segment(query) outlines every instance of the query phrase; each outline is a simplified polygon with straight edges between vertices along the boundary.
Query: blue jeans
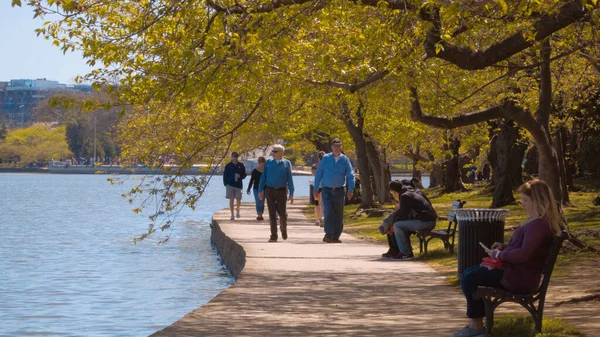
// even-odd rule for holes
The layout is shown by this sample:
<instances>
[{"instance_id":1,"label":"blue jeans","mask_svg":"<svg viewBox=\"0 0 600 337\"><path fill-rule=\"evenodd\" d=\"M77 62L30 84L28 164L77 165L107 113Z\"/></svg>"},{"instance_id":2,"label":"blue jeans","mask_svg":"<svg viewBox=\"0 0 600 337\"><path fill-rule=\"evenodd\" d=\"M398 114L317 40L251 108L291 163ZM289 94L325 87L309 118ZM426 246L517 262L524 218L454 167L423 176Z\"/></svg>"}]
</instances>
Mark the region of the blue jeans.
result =
<instances>
[{"instance_id":1,"label":"blue jeans","mask_svg":"<svg viewBox=\"0 0 600 337\"><path fill-rule=\"evenodd\" d=\"M435 221L427 222L420 220L415 219L411 220L398 221L394 223L394 232L399 249L402 254L407 255L413 255L409 232L414 232L422 230L431 230L435 228Z\"/></svg>"},{"instance_id":2,"label":"blue jeans","mask_svg":"<svg viewBox=\"0 0 600 337\"><path fill-rule=\"evenodd\" d=\"M461 282L461 287L464 295L465 295L467 303L467 316L470 318L481 318L485 317L485 306L483 301L479 299L473 299L473 295L478 288L478 286L484 286L505 289L501 282L503 275L503 269L496 269L488 270L488 268L475 265L464 271Z\"/></svg>"},{"instance_id":3,"label":"blue jeans","mask_svg":"<svg viewBox=\"0 0 600 337\"><path fill-rule=\"evenodd\" d=\"M257 215L262 215L264 211L265 202L265 198L262 199L264 200L260 200L258 197L258 189L253 189L254 199L255 199L256 209Z\"/></svg>"},{"instance_id":4,"label":"blue jeans","mask_svg":"<svg viewBox=\"0 0 600 337\"><path fill-rule=\"evenodd\" d=\"M326 236L332 239L339 239L343 229L343 216L345 197L345 188L339 188L335 189L327 188L322 188L321 195L321 202L323 203L324 217L324 229Z\"/></svg>"}]
</instances>

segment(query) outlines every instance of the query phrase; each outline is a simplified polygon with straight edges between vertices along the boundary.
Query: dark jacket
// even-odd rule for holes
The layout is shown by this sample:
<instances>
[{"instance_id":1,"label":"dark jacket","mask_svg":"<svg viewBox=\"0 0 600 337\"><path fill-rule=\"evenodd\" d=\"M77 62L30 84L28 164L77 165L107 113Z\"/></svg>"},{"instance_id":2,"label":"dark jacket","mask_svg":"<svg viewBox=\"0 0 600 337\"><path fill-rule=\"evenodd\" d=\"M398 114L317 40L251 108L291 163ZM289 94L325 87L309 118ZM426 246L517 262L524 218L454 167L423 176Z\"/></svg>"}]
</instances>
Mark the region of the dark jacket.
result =
<instances>
[{"instance_id":1,"label":"dark jacket","mask_svg":"<svg viewBox=\"0 0 600 337\"><path fill-rule=\"evenodd\" d=\"M236 164L229 162L226 166L223 173L223 182L225 186L229 185L230 186L238 188L243 188L243 184L242 180L246 177L246 172L244 164L240 162ZM235 175L237 172L240 176L237 182Z\"/></svg>"},{"instance_id":2,"label":"dark jacket","mask_svg":"<svg viewBox=\"0 0 600 337\"><path fill-rule=\"evenodd\" d=\"M435 222L437 219L437 215L430 202L424 195L422 192L414 189L411 186L403 185L400 195L400 208L394 213L393 222L415 219L427 222Z\"/></svg>"},{"instance_id":3,"label":"dark jacket","mask_svg":"<svg viewBox=\"0 0 600 337\"><path fill-rule=\"evenodd\" d=\"M252 189L258 190L258 187L261 175L262 175L262 172L258 171L255 167L255 169L253 169L247 190L248 192Z\"/></svg>"}]
</instances>

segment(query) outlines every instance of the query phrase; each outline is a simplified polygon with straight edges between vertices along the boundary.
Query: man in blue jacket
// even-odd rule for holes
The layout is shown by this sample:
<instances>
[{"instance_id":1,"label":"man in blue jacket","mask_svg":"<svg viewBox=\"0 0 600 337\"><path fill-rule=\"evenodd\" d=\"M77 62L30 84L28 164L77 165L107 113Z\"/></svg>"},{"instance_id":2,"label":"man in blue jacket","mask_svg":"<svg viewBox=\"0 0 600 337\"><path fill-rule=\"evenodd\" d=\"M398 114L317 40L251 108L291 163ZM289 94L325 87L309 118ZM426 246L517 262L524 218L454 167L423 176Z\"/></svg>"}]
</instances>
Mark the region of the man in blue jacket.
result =
<instances>
[{"instance_id":1,"label":"man in blue jacket","mask_svg":"<svg viewBox=\"0 0 600 337\"><path fill-rule=\"evenodd\" d=\"M230 202L230 208L231 216L230 220L234 220L234 199L237 199L237 213L236 213L238 220L240 217L240 208L242 196L243 183L242 181L246 176L246 170L244 164L238 161L239 156L237 152L232 152L231 156L231 160L225 167L223 174L223 182L226 189L226 197Z\"/></svg>"},{"instance_id":2,"label":"man in blue jacket","mask_svg":"<svg viewBox=\"0 0 600 337\"><path fill-rule=\"evenodd\" d=\"M321 200L324 210L324 218L325 222L324 226L325 234L323 241L327 243L341 243L339 238L342 233L343 227L343 215L346 192L346 180L347 182L347 198L352 199L355 182L354 172L350 161L342 152L342 141L338 138L331 140L332 152L323 157L320 163L315 176L314 186L320 186L322 191L315 189L314 194L316 200L322 192Z\"/></svg>"},{"instance_id":3,"label":"man in blue jacket","mask_svg":"<svg viewBox=\"0 0 600 337\"><path fill-rule=\"evenodd\" d=\"M277 144L272 147L272 154L273 158L266 161L260 180L258 188L258 196L261 201L266 197L268 207L271 233L270 238L267 242L277 242L278 237L277 222L277 213L280 217L280 226L282 238L286 240L288 236L287 233L287 214L286 210L287 194L289 189L289 200L291 204L293 203L294 187L292 176L292 166L290 161L283 158L284 146Z\"/></svg>"}]
</instances>

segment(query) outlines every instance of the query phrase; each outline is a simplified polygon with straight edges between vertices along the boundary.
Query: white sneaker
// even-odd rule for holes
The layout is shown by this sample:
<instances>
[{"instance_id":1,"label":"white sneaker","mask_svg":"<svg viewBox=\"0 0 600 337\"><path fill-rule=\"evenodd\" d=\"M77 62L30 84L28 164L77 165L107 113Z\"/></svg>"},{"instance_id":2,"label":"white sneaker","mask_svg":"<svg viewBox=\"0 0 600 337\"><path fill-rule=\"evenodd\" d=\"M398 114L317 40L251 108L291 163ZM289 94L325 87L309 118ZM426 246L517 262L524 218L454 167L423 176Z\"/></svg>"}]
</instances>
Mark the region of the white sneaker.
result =
<instances>
[{"instance_id":1,"label":"white sneaker","mask_svg":"<svg viewBox=\"0 0 600 337\"><path fill-rule=\"evenodd\" d=\"M315 220L315 221L314 225L317 226L321 225L320 224L320 221L319 220Z\"/></svg>"},{"instance_id":2,"label":"white sneaker","mask_svg":"<svg viewBox=\"0 0 600 337\"><path fill-rule=\"evenodd\" d=\"M467 325L461 330L457 332L452 335L454 337L483 337L487 336L487 332L485 327L483 327L478 329L474 329Z\"/></svg>"},{"instance_id":3,"label":"white sneaker","mask_svg":"<svg viewBox=\"0 0 600 337\"><path fill-rule=\"evenodd\" d=\"M230 220L235 220L235 219L234 215L231 215Z\"/></svg>"},{"instance_id":4,"label":"white sneaker","mask_svg":"<svg viewBox=\"0 0 600 337\"><path fill-rule=\"evenodd\" d=\"M237 218L239 219L240 217L240 213L239 209L236 213Z\"/></svg>"}]
</instances>

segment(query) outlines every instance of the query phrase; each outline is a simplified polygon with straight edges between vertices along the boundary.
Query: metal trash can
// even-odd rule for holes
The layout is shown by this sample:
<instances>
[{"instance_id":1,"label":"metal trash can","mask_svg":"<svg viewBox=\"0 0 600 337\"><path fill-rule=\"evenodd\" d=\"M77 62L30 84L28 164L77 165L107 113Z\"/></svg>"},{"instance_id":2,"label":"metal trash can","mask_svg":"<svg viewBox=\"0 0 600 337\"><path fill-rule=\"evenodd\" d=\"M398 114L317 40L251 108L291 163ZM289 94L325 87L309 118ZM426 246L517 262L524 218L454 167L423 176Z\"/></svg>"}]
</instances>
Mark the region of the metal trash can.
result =
<instances>
[{"instance_id":1,"label":"metal trash can","mask_svg":"<svg viewBox=\"0 0 600 337\"><path fill-rule=\"evenodd\" d=\"M309 181L310 188L309 197L309 202L312 206L313 205L315 204L314 191L313 181Z\"/></svg>"},{"instance_id":2,"label":"metal trash can","mask_svg":"<svg viewBox=\"0 0 600 337\"><path fill-rule=\"evenodd\" d=\"M504 243L504 230L505 218L509 211L506 209L475 209L465 208L455 210L458 222L458 277L461 278L464 271L470 267L481 263L483 257L488 256L478 242L480 242L490 248L494 242Z\"/></svg>"}]
</instances>

